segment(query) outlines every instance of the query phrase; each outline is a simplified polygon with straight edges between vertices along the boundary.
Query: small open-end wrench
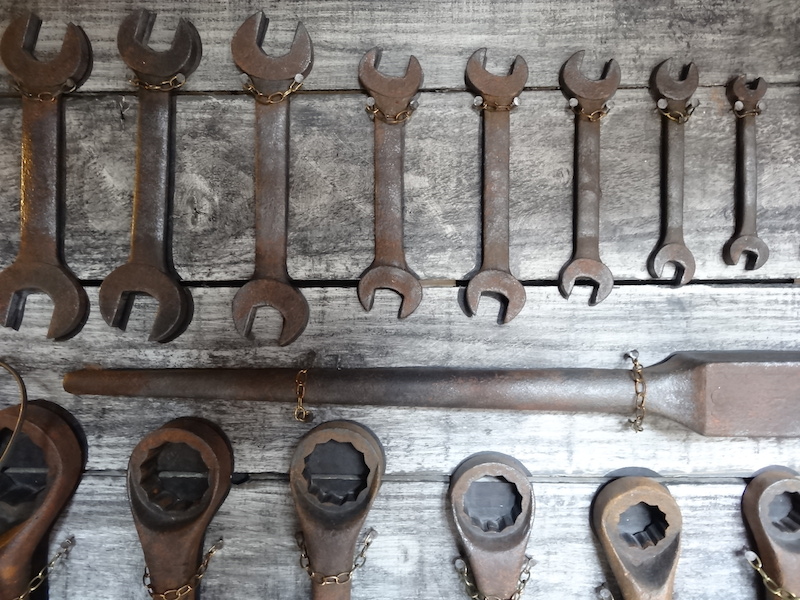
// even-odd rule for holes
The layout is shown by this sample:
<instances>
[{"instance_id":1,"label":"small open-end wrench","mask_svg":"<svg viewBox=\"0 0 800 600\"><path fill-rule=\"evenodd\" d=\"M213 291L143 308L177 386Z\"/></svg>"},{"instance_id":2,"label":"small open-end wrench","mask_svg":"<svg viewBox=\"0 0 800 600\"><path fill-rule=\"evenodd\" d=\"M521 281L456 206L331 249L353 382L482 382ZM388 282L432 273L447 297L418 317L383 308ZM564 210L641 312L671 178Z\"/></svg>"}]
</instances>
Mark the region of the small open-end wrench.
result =
<instances>
[{"instance_id":1,"label":"small open-end wrench","mask_svg":"<svg viewBox=\"0 0 800 600\"><path fill-rule=\"evenodd\" d=\"M648 269L654 278L662 277L664 267L668 262L675 266L674 286L682 286L693 278L695 270L695 259L685 244L683 229L684 183L684 126L692 112L690 100L699 83L698 68L692 62L685 66L682 79L675 79L670 74L671 59L667 59L654 70L651 81L651 92L656 97L658 107L662 115L662 153L661 160L662 182L662 228L661 239L648 260Z\"/></svg>"},{"instance_id":2,"label":"small open-end wrench","mask_svg":"<svg viewBox=\"0 0 800 600\"><path fill-rule=\"evenodd\" d=\"M361 276L358 286L358 297L365 310L371 310L376 289L390 289L402 297L399 318L406 318L416 310L422 299L422 287L417 277L407 265L403 244L404 180L403 172L404 158L405 124L414 109L414 99L423 81L423 73L417 58L411 55L404 77L387 77L377 70L382 52L380 48L373 48L366 53L359 64L359 80L372 99L367 107L373 118L374 126L374 185L375 259Z\"/></svg>"},{"instance_id":3,"label":"small open-end wrench","mask_svg":"<svg viewBox=\"0 0 800 600\"><path fill-rule=\"evenodd\" d=\"M510 322L524 307L526 296L524 286L510 273L509 256L510 133L510 112L519 102L519 96L528 78L528 67L522 56L516 56L508 75L498 76L490 73L485 69L486 51L484 47L474 52L468 61L465 71L465 78L468 85L479 94L474 105L482 111L483 168L482 197L483 210L482 251L482 261L479 271L470 280L466 289L466 304L473 315L477 313L480 298L483 293L494 293L505 299L506 305L502 320L503 324Z\"/></svg>"},{"instance_id":4,"label":"small open-end wrench","mask_svg":"<svg viewBox=\"0 0 800 600\"><path fill-rule=\"evenodd\" d=\"M575 114L575 165L574 186L575 204L574 248L572 258L562 268L559 278L559 290L565 298L569 297L577 280L584 279L591 281L594 288L588 304L595 305L605 299L611 291L614 282L612 273L600 259L599 248L599 218L601 197L600 174L600 131L601 119L608 112L607 102L614 94L619 84L621 76L619 65L613 59L607 62L601 80L588 80L580 70L584 55L582 50L572 55L562 67L560 75L561 88Z\"/></svg>"},{"instance_id":5,"label":"small open-end wrench","mask_svg":"<svg viewBox=\"0 0 800 600\"><path fill-rule=\"evenodd\" d=\"M88 317L89 303L83 287L66 264L63 256L64 200L64 124L62 95L74 90L90 75L92 58L90 43L82 29L71 22L68 26L59 55L43 63L33 56L42 20L29 12L11 22L0 41L0 57L22 93L21 195L20 204L20 247L15 261L0 273L0 313L4 326L19 329L23 318L26 299L31 292L40 291L49 295L54 307L47 337L60 340L69 338L79 332Z\"/></svg>"},{"instance_id":6,"label":"small open-end wrench","mask_svg":"<svg viewBox=\"0 0 800 600\"><path fill-rule=\"evenodd\" d=\"M760 102L767 90L767 83L762 77L748 84L744 75L739 75L727 84L727 94L737 118L737 160L735 192L736 196L736 232L723 248L723 258L727 264L734 265L738 263L743 253L747 253L746 270L756 270L765 264L769 256L768 246L757 236L757 166L756 117L761 111Z\"/></svg>"},{"instance_id":7,"label":"small open-end wrench","mask_svg":"<svg viewBox=\"0 0 800 600\"><path fill-rule=\"evenodd\" d=\"M254 275L235 295L232 305L233 320L238 333L249 337L258 307L270 306L278 310L284 321L278 342L281 346L290 344L302 334L309 320L309 305L300 290L291 283L287 268L287 223L289 196L289 125L290 103L287 96L297 90L313 67L313 49L310 37L302 23L298 23L291 49L288 54L275 58L267 56L261 48L269 21L261 11L248 18L238 30L230 44L234 62L249 78L248 88L254 95L256 103L255 170L255 213L256 263Z\"/></svg>"},{"instance_id":8,"label":"small open-end wrench","mask_svg":"<svg viewBox=\"0 0 800 600\"><path fill-rule=\"evenodd\" d=\"M172 263L170 218L173 192L173 173L175 118L175 102L173 93L197 67L202 55L201 40L195 27L185 19L180 19L170 48L162 52L153 51L147 44L157 15L144 9L139 9L124 19L118 31L118 49L127 66L134 72L139 89L136 178L134 191L130 254L127 263L118 267L105 278L99 290L99 306L105 321L111 326L125 330L136 293L146 294L158 300L158 308L149 337L150 341L167 342L181 334L192 320L193 304L191 294L181 283Z\"/></svg>"}]
</instances>

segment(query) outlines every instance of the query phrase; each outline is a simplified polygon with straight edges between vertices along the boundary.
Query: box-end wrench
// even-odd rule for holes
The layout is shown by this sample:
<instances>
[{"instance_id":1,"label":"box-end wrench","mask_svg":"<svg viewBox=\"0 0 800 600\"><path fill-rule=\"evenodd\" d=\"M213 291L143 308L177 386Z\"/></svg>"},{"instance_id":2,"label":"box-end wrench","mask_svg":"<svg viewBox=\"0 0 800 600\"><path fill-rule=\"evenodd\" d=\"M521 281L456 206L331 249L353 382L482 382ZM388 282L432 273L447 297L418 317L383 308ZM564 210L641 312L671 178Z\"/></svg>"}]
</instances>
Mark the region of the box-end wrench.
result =
<instances>
[{"instance_id":1,"label":"box-end wrench","mask_svg":"<svg viewBox=\"0 0 800 600\"><path fill-rule=\"evenodd\" d=\"M422 287L417 277L407 265L403 243L403 206L404 186L403 169L405 124L414 109L413 101L423 81L423 72L415 56L410 57L405 74L401 77L387 77L377 70L381 55L381 48L373 48L364 55L359 66L359 80L371 97L367 108L374 120L374 167L375 259L361 276L358 286L358 297L365 311L371 310L376 289L390 289L402 297L399 318L406 318L416 310L422 299Z\"/></svg>"},{"instance_id":2,"label":"box-end wrench","mask_svg":"<svg viewBox=\"0 0 800 600\"><path fill-rule=\"evenodd\" d=\"M288 54L275 58L267 56L261 47L269 22L261 11L248 18L238 30L230 44L234 62L249 78L247 86L256 99L255 171L255 213L256 263L254 275L235 295L232 305L233 320L238 332L249 338L258 307L270 306L278 310L284 320L278 343L282 346L289 344L300 336L308 323L309 307L305 297L291 282L287 268L287 223L289 196L289 125L290 103L287 97L298 89L313 67L313 48L310 37L302 23L298 23L291 49Z\"/></svg>"},{"instance_id":3,"label":"box-end wrench","mask_svg":"<svg viewBox=\"0 0 800 600\"><path fill-rule=\"evenodd\" d=\"M47 337L59 340L67 339L78 333L88 317L89 303L85 291L63 259L64 191L64 143L63 94L73 91L90 75L92 58L90 42L80 27L69 23L59 54L50 61L42 62L33 57L33 53L42 21L31 12L11 22L0 41L0 57L22 93L21 194L20 205L20 247L15 261L0 274L0 311L4 326L19 329L23 318L26 299L30 293L40 291L49 295L54 307Z\"/></svg>"},{"instance_id":4,"label":"box-end wrench","mask_svg":"<svg viewBox=\"0 0 800 600\"><path fill-rule=\"evenodd\" d=\"M127 66L134 72L139 89L136 177L133 204L130 254L127 263L117 268L106 277L99 290L99 303L101 314L110 326L126 329L135 294L148 294L158 301L158 309L149 337L151 341L166 342L180 335L191 321L193 306L191 294L181 283L172 263L170 217L173 192L173 178L175 102L173 93L197 67L203 54L198 32L190 22L182 18L179 22L170 48L162 52L153 51L147 44L157 15L141 8L127 17L121 23L118 34L118 49Z\"/></svg>"},{"instance_id":5,"label":"box-end wrench","mask_svg":"<svg viewBox=\"0 0 800 600\"><path fill-rule=\"evenodd\" d=\"M575 129L576 133L574 189L575 201L574 249L572 258L562 269L559 278L559 290L565 298L569 297L577 280L584 279L591 281L594 288L588 304L595 305L605 299L611 291L614 282L612 273L600 259L599 250L599 211L601 199L600 172L600 121L608 112L607 102L614 94L619 84L621 76L619 65L613 59L607 62L601 80L588 80L580 71L585 51L578 51L569 58L561 69L560 78L561 88L575 114Z\"/></svg>"},{"instance_id":6,"label":"box-end wrench","mask_svg":"<svg viewBox=\"0 0 800 600\"><path fill-rule=\"evenodd\" d=\"M736 192L736 229L734 235L723 248L723 258L728 265L736 265L744 252L748 255L745 267L749 270L756 270L765 264L769 256L768 246L757 236L757 168L756 117L761 111L760 102L767 90L767 83L762 77L748 84L744 75L739 75L728 83L727 94L737 118L737 145Z\"/></svg>"},{"instance_id":7,"label":"box-end wrench","mask_svg":"<svg viewBox=\"0 0 800 600\"><path fill-rule=\"evenodd\" d=\"M682 286L693 278L695 270L695 259L685 243L683 229L684 183L684 126L693 111L690 100L699 83L699 72L693 62L684 67L682 79L675 79L669 74L671 59L667 59L654 70L651 81L651 90L657 101L657 105L662 115L662 154L661 158L662 180L662 230L661 239L648 260L648 268L652 277L661 278L666 263L672 263L675 268L674 286Z\"/></svg>"},{"instance_id":8,"label":"box-end wrench","mask_svg":"<svg viewBox=\"0 0 800 600\"><path fill-rule=\"evenodd\" d=\"M465 294L466 304L473 315L477 314L480 298L483 293L494 293L507 300L502 323L509 323L524 307L526 296L524 286L510 273L509 256L510 131L510 112L520 102L518 98L528 78L528 67L522 56L516 56L508 75L498 76L490 73L485 69L486 48L475 51L468 61L465 71L465 78L468 85L479 94L474 104L482 113L482 138L483 142L482 159L483 178L482 185L483 224L482 235L482 261L479 271L469 281Z\"/></svg>"}]
</instances>

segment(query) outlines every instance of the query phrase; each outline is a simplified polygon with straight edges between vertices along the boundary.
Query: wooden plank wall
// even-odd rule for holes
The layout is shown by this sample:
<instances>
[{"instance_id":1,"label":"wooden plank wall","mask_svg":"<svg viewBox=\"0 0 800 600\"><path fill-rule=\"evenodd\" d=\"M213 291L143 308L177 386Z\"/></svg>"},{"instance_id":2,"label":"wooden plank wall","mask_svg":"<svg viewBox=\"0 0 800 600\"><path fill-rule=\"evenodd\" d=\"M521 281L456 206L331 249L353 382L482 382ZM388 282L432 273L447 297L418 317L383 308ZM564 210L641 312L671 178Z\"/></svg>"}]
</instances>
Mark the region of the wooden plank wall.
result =
<instances>
[{"instance_id":1,"label":"wooden plank wall","mask_svg":"<svg viewBox=\"0 0 800 600\"><path fill-rule=\"evenodd\" d=\"M277 0L260 5L244 0L135 3L159 11L152 43L165 48L179 16L191 18L202 36L205 58L178 97L174 248L175 266L195 297L195 318L184 335L166 346L146 342L156 304L139 298L126 334L106 326L97 309L97 289L104 276L127 258L135 154L136 98L116 49L117 26L134 6L122 0L1 2L0 27L28 7L45 19L39 49L57 49L67 20L82 25L94 45L94 71L84 87L66 101L67 199L66 259L87 287L93 310L83 331L70 341L53 343L44 339L52 306L46 296L30 295L21 329L0 331L0 357L21 369L33 396L66 406L81 421L89 442L89 463L77 495L51 537L53 549L69 533L78 540L71 558L52 578L50 598L107 597L143 599L143 559L127 505L124 474L130 452L141 437L175 416L198 415L217 422L232 440L239 479L210 529L208 543L224 535L227 547L215 557L203 585L203 598L306 598L310 582L298 565L293 535L297 525L288 491L288 461L299 438L311 427L293 422L290 407L218 402L69 396L60 385L65 372L91 364L114 367L282 366L311 368L325 366L626 367L624 352L637 347L646 366L681 350L797 350L800 325L798 190L800 145L800 28L796 0L633 2L614 0L451 1ZM682 509L685 527L676 598L759 598L759 584L741 556L747 541L738 506L747 476L770 463L800 469L800 439L706 439L664 419L648 417L644 433L632 433L621 416L422 409L363 409L320 406L315 422L348 417L372 427L387 449L387 478L367 522L380 532L353 587L353 598L464 598L452 561L457 553L444 502L449 475L460 461L475 451L496 450L518 457L530 470L538 505L528 552L537 560L525 598L591 598L611 575L587 524L590 499L611 470L638 465L660 472ZM275 55L287 47L298 18L304 22L315 44L315 66L302 92L292 98L289 269L309 300L312 318L303 337L285 349L274 344L281 319L266 309L256 319L254 340L241 339L233 329L229 301L253 271L253 99L244 93L230 55L229 42L240 22L261 7L272 20L264 48ZM406 159L406 242L409 265L425 280L421 308L404 322L396 319L400 300L391 292L378 292L372 313L362 311L354 285L372 258L372 129L356 79L358 60L374 44L384 47L383 69L399 75L412 52L426 71L419 109L408 124ZM488 47L488 67L500 73L519 52L531 68L521 107L512 114L511 268L526 284L527 306L509 326L497 325L497 301L485 297L477 317L466 317L460 303L466 278L480 263L480 179L479 120L462 80L466 59L478 47ZM589 308L589 289L581 286L565 301L556 288L558 271L571 254L573 121L558 86L558 69L575 50L586 48L585 72L593 77L612 56L622 66L622 86L602 127L601 253L617 282L608 300ZM645 263L659 233L659 115L646 87L652 68L666 58L696 62L701 73L700 106L686 128L686 240L697 260L696 280L680 290L650 278ZM734 123L723 85L739 72L768 79L767 108L759 118L759 229L772 254L758 272L725 265L720 250L733 231ZM0 77L0 266L11 264L18 247L20 104L5 70ZM2 376L0 386L6 406L16 397L11 379Z\"/></svg>"}]
</instances>

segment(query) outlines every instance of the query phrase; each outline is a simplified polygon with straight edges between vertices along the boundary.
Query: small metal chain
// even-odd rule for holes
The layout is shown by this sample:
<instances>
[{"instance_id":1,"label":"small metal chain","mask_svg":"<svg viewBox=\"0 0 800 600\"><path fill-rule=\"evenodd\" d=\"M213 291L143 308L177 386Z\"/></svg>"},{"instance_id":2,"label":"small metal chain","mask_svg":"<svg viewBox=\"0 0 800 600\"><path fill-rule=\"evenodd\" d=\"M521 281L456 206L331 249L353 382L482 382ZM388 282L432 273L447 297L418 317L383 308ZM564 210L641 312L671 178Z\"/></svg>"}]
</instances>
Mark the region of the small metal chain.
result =
<instances>
[{"instance_id":1,"label":"small metal chain","mask_svg":"<svg viewBox=\"0 0 800 600\"><path fill-rule=\"evenodd\" d=\"M303 85L304 77L301 73L297 73L289 87L283 91L274 92L270 94L265 94L256 88L251 78L247 75L243 73L243 86L244 90L252 94L258 103L269 105L277 104L283 101L290 95L298 91Z\"/></svg>"},{"instance_id":2,"label":"small metal chain","mask_svg":"<svg viewBox=\"0 0 800 600\"><path fill-rule=\"evenodd\" d=\"M374 97L368 97L365 109L370 116L371 119L379 118L389 124L399 124L404 122L410 118L418 106L418 102L412 99L407 108L394 115L389 115L381 111L376 105Z\"/></svg>"},{"instance_id":3,"label":"small metal chain","mask_svg":"<svg viewBox=\"0 0 800 600\"><path fill-rule=\"evenodd\" d=\"M569 102L569 106L573 112L575 114L591 122L595 122L600 120L606 116L609 113L610 109L609 105L605 105L601 108L590 113L586 112L581 106L577 98L570 98Z\"/></svg>"},{"instance_id":4,"label":"small metal chain","mask_svg":"<svg viewBox=\"0 0 800 600\"><path fill-rule=\"evenodd\" d=\"M40 92L35 94L26 90L16 81L13 87L25 97L41 102L54 102L62 95L71 93L77 89L77 84L71 79L67 79L57 91L53 92Z\"/></svg>"},{"instance_id":5,"label":"small metal chain","mask_svg":"<svg viewBox=\"0 0 800 600\"><path fill-rule=\"evenodd\" d=\"M304 400L306 388L306 384L308 369L303 369L297 372L295 379L295 392L297 400L297 405L294 411L294 419L300 422L308 422L313 418L313 413L304 407Z\"/></svg>"},{"instance_id":6,"label":"small metal chain","mask_svg":"<svg viewBox=\"0 0 800 600\"><path fill-rule=\"evenodd\" d=\"M760 575L767 590L773 595L784 600L798 600L798 596L780 587L764 570L760 557L754 552L747 549L744 553L744 558L753 569Z\"/></svg>"},{"instance_id":7,"label":"small metal chain","mask_svg":"<svg viewBox=\"0 0 800 600\"><path fill-rule=\"evenodd\" d=\"M467 563L463 558L459 557L454 561L454 566L456 570L461 576L467 595L473 600L520 600L527 584L531 576L530 572L532 568L536 563L531 556L527 556L521 570L516 589L510 598L506 599L493 596L487 596L479 591L470 573Z\"/></svg>"},{"instance_id":8,"label":"small metal chain","mask_svg":"<svg viewBox=\"0 0 800 600\"><path fill-rule=\"evenodd\" d=\"M365 564L367 551L377 535L376 529L369 529L362 543L361 548L353 562L352 570L334 575L325 575L314 571L311 567L302 531L296 534L296 542L301 553L299 562L301 567L305 570L313 582L322 586L329 585L344 584L350 582L355 571Z\"/></svg>"},{"instance_id":9,"label":"small metal chain","mask_svg":"<svg viewBox=\"0 0 800 600\"><path fill-rule=\"evenodd\" d=\"M634 431L639 432L643 431L643 423L646 411L646 403L647 387L645 378L643 372L643 367L638 359L639 355L638 350L634 349L624 355L633 362L632 371L632 375L636 398L635 413L628 421Z\"/></svg>"},{"instance_id":10,"label":"small metal chain","mask_svg":"<svg viewBox=\"0 0 800 600\"><path fill-rule=\"evenodd\" d=\"M667 101L663 98L658 101L658 108L660 113L665 117L677 123L682 124L686 123L690 118L699 104L687 104L684 110L667 111Z\"/></svg>"},{"instance_id":11,"label":"small metal chain","mask_svg":"<svg viewBox=\"0 0 800 600\"><path fill-rule=\"evenodd\" d=\"M186 596L197 589L207 570L210 560L218 550L224 547L224 543L221 537L215 544L211 546L204 556L202 561L196 572L188 582L179 588L168 590L162 593L156 592L150 580L150 574L149 569L145 567L142 581L150 596L154 600L178 600Z\"/></svg>"},{"instance_id":12,"label":"small metal chain","mask_svg":"<svg viewBox=\"0 0 800 600\"><path fill-rule=\"evenodd\" d=\"M476 96L473 101L473 108L479 110L483 110L491 112L507 112L511 111L520 105L520 98L515 96L510 104L506 105L492 104L488 103L480 96Z\"/></svg>"},{"instance_id":13,"label":"small metal chain","mask_svg":"<svg viewBox=\"0 0 800 600\"><path fill-rule=\"evenodd\" d=\"M59 562L64 559L68 558L69 553L75 544L74 536L70 536L60 544L60 548L52 558L31 580L28 585L28 590L11 600L28 600L31 594L40 587L49 576Z\"/></svg>"},{"instance_id":14,"label":"small metal chain","mask_svg":"<svg viewBox=\"0 0 800 600\"><path fill-rule=\"evenodd\" d=\"M129 83L149 91L170 91L181 87L186 83L186 78L182 73L178 73L168 80L155 84L143 81L134 75L129 78Z\"/></svg>"},{"instance_id":15,"label":"small metal chain","mask_svg":"<svg viewBox=\"0 0 800 600\"><path fill-rule=\"evenodd\" d=\"M750 110L744 110L744 105L742 101L738 100L734 103L733 110L734 113L737 118L744 118L750 116L757 116L761 114L762 110L762 104L759 102L755 108Z\"/></svg>"}]
</instances>

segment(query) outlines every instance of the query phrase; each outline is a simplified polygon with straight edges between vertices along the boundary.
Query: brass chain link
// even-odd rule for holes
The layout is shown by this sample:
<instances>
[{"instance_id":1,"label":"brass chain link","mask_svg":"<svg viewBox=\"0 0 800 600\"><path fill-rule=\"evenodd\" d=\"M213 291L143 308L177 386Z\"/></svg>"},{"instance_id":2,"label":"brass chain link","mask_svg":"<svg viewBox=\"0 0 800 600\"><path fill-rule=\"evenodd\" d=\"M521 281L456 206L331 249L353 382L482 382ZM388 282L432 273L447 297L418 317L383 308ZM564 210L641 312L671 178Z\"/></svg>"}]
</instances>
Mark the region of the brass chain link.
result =
<instances>
[{"instance_id":1,"label":"brass chain link","mask_svg":"<svg viewBox=\"0 0 800 600\"><path fill-rule=\"evenodd\" d=\"M14 83L14 88L25 97L31 99L41 102L55 102L60 96L74 92L78 86L72 79L67 79L57 91L53 92L40 92L35 94L26 90L17 82Z\"/></svg>"},{"instance_id":2,"label":"brass chain link","mask_svg":"<svg viewBox=\"0 0 800 600\"><path fill-rule=\"evenodd\" d=\"M646 412L646 403L647 387L645 378L643 372L643 367L638 359L639 355L638 351L634 349L624 355L633 362L632 371L636 400L634 416L628 420L633 430L637 432L643 431L643 423Z\"/></svg>"},{"instance_id":3,"label":"brass chain link","mask_svg":"<svg viewBox=\"0 0 800 600\"><path fill-rule=\"evenodd\" d=\"M697 107L697 104L690 104L686 106L685 110L681 110L669 111L660 107L659 108L659 112L665 117L677 123L682 124L687 123Z\"/></svg>"},{"instance_id":4,"label":"brass chain link","mask_svg":"<svg viewBox=\"0 0 800 600\"><path fill-rule=\"evenodd\" d=\"M62 560L68 558L69 553L75 544L74 536L70 536L60 544L59 549L49 562L32 578L28 585L28 590L22 594L13 598L12 600L28 600L31 594L41 586L49 576L57 564Z\"/></svg>"},{"instance_id":5,"label":"brass chain link","mask_svg":"<svg viewBox=\"0 0 800 600\"><path fill-rule=\"evenodd\" d=\"M767 590L773 595L784 600L798 600L798 596L780 587L764 570L760 557L754 552L750 550L746 550L744 554L744 558L753 569L760 575Z\"/></svg>"},{"instance_id":6,"label":"brass chain link","mask_svg":"<svg viewBox=\"0 0 800 600\"><path fill-rule=\"evenodd\" d=\"M362 543L361 548L353 562L352 568L348 571L333 575L326 575L315 572L311 566L302 532L297 532L296 537L296 542L301 553L299 562L301 567L305 570L313 582L322 586L329 585L344 584L350 582L355 571L360 568L365 564L367 551L377 535L377 531L371 528L367 532Z\"/></svg>"},{"instance_id":7,"label":"brass chain link","mask_svg":"<svg viewBox=\"0 0 800 600\"><path fill-rule=\"evenodd\" d=\"M586 112L579 104L570 102L569 106L573 113L591 122L595 122L599 121L609 113L610 109L609 105L604 105L603 107L590 113Z\"/></svg>"},{"instance_id":8,"label":"brass chain link","mask_svg":"<svg viewBox=\"0 0 800 600\"><path fill-rule=\"evenodd\" d=\"M154 600L178 600L186 596L199 587L200 582L206 574L210 560L218 550L224 547L224 542L221 537L215 544L211 546L204 556L202 561L196 572L187 583L176 589L168 590L162 593L156 592L150 580L150 574L149 569L145 567L142 579L142 583L146 588L150 597Z\"/></svg>"},{"instance_id":9,"label":"brass chain link","mask_svg":"<svg viewBox=\"0 0 800 600\"><path fill-rule=\"evenodd\" d=\"M294 411L294 419L300 422L307 422L311 420L314 414L304 406L304 400L306 388L306 384L308 369L302 369L297 374L295 378L295 392L297 400L297 405Z\"/></svg>"},{"instance_id":10,"label":"brass chain link","mask_svg":"<svg viewBox=\"0 0 800 600\"><path fill-rule=\"evenodd\" d=\"M526 555L524 564L523 564L515 591L510 598L506 599L495 596L486 596L478 589L470 573L467 563L463 558L459 557L454 561L454 567L461 577L467 594L472 600L520 600L527 584L531 576L530 572L532 568L536 563L531 556Z\"/></svg>"},{"instance_id":11,"label":"brass chain link","mask_svg":"<svg viewBox=\"0 0 800 600\"><path fill-rule=\"evenodd\" d=\"M733 109L736 118L744 118L750 116L756 116L760 115L762 111L762 106L759 102L754 109L748 110L744 110L744 106L742 102L737 100L734 104Z\"/></svg>"},{"instance_id":12,"label":"brass chain link","mask_svg":"<svg viewBox=\"0 0 800 600\"><path fill-rule=\"evenodd\" d=\"M417 100L412 100L406 108L394 115L389 115L380 110L376 105L373 97L369 97L364 110L369 114L371 119L379 118L389 124L399 124L404 122L410 118L418 106Z\"/></svg>"},{"instance_id":13,"label":"brass chain link","mask_svg":"<svg viewBox=\"0 0 800 600\"><path fill-rule=\"evenodd\" d=\"M476 96L473 101L473 108L479 110L483 110L491 112L509 112L511 111L520 105L520 98L517 96L512 100L511 104L505 105L488 103L480 96Z\"/></svg>"},{"instance_id":14,"label":"brass chain link","mask_svg":"<svg viewBox=\"0 0 800 600\"><path fill-rule=\"evenodd\" d=\"M244 90L252 94L257 102L267 105L277 104L284 101L290 95L300 90L303 85L304 76L299 73L294 76L293 81L286 90L265 94L256 88L251 78L245 74L243 78L243 86Z\"/></svg>"},{"instance_id":15,"label":"brass chain link","mask_svg":"<svg viewBox=\"0 0 800 600\"><path fill-rule=\"evenodd\" d=\"M144 81L134 75L129 78L129 83L148 91L170 91L181 87L186 83L186 78L182 73L178 73L169 79L155 84Z\"/></svg>"}]
</instances>

